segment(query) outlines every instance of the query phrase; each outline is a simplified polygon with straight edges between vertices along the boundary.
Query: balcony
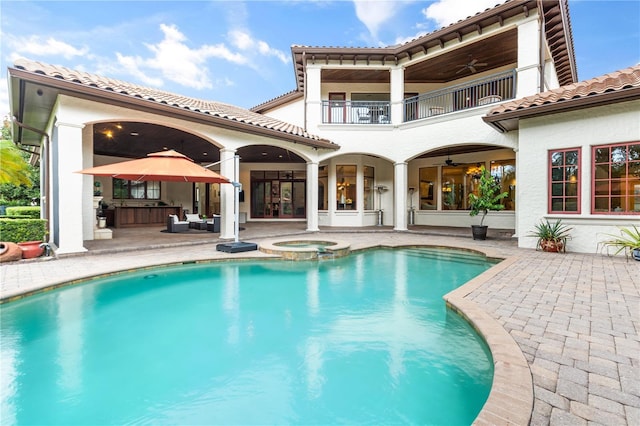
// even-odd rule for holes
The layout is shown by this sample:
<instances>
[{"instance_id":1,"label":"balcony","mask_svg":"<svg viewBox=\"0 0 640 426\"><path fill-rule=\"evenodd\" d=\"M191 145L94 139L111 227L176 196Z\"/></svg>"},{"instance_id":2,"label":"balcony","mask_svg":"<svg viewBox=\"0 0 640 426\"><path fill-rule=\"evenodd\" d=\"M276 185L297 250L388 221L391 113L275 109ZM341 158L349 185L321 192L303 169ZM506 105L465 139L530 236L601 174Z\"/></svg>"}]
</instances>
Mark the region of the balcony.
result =
<instances>
[{"instance_id":1,"label":"balcony","mask_svg":"<svg viewBox=\"0 0 640 426\"><path fill-rule=\"evenodd\" d=\"M514 98L516 91L516 71L512 70L453 86L449 86L440 90L424 93L404 100L404 114L403 121L408 122L490 104ZM351 101L323 100L322 105L322 123L327 124L358 124L377 125L390 123L390 101Z\"/></svg>"},{"instance_id":2,"label":"balcony","mask_svg":"<svg viewBox=\"0 0 640 426\"><path fill-rule=\"evenodd\" d=\"M390 124L390 102L386 101L338 101L333 100L322 102L322 122L329 124Z\"/></svg>"},{"instance_id":3,"label":"balcony","mask_svg":"<svg viewBox=\"0 0 640 426\"><path fill-rule=\"evenodd\" d=\"M490 104L514 98L516 91L516 70L493 75L436 91L422 94L404 100L404 122L412 121L453 112Z\"/></svg>"}]
</instances>

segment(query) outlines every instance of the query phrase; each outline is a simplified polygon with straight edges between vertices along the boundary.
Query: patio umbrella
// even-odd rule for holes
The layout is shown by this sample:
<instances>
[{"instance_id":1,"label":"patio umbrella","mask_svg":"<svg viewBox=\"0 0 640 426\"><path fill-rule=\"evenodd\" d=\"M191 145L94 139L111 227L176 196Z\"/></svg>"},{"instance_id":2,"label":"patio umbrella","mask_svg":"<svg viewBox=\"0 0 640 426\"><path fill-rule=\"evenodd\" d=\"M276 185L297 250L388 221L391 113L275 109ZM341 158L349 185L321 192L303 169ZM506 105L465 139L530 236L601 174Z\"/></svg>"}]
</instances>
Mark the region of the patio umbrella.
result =
<instances>
[{"instance_id":1,"label":"patio umbrella","mask_svg":"<svg viewBox=\"0 0 640 426\"><path fill-rule=\"evenodd\" d=\"M111 177L135 181L160 181L183 182L226 183L232 183L229 179L196 163L190 158L173 150L169 150L149 154L143 158L84 169L76 173Z\"/></svg>"}]
</instances>

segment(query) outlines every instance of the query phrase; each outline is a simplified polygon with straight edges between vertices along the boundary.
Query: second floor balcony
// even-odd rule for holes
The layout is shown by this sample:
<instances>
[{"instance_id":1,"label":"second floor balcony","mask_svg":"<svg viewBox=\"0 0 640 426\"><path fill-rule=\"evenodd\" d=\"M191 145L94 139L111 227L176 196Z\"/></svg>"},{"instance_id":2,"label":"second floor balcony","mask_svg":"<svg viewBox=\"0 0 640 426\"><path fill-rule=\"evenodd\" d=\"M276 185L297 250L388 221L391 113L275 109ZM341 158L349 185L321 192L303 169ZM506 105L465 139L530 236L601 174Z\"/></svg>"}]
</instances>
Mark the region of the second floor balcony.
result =
<instances>
[{"instance_id":1,"label":"second floor balcony","mask_svg":"<svg viewBox=\"0 0 640 426\"><path fill-rule=\"evenodd\" d=\"M417 95L404 100L402 122L408 122L491 104L514 98L516 93L516 70L492 75L460 84L446 87L442 89ZM377 101L323 100L322 105L322 122L326 124L366 124L370 125L387 124L392 123L391 110L391 103L387 101Z\"/></svg>"}]
</instances>

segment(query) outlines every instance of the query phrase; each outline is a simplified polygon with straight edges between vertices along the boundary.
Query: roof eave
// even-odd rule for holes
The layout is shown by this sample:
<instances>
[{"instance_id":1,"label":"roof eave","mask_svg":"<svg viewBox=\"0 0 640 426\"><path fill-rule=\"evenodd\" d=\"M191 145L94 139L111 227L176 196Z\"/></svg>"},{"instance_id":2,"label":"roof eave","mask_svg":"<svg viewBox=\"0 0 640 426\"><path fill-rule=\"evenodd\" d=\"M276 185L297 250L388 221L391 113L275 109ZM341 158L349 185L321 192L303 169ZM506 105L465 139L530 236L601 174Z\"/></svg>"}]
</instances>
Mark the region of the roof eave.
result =
<instances>
[{"instance_id":1,"label":"roof eave","mask_svg":"<svg viewBox=\"0 0 640 426\"><path fill-rule=\"evenodd\" d=\"M150 112L173 117L179 116L187 120L216 126L222 128L258 135L265 136L289 142L297 143L319 149L340 149L339 145L323 139L315 140L307 137L258 126L248 123L214 115L209 113L175 106L144 98L120 93L65 80L42 74L23 70L13 67L8 67L8 77L29 82L65 92L72 93L76 96L86 100L93 100L100 99L114 105L133 108L141 111Z\"/></svg>"},{"instance_id":2,"label":"roof eave","mask_svg":"<svg viewBox=\"0 0 640 426\"><path fill-rule=\"evenodd\" d=\"M571 99L560 101L553 103L529 107L525 109L521 109L499 113L482 117L483 121L497 130L502 133L517 129L519 120L529 118L601 106L640 99L640 87L631 87L633 88L593 95L576 99ZM511 124L515 121L515 125Z\"/></svg>"}]
</instances>

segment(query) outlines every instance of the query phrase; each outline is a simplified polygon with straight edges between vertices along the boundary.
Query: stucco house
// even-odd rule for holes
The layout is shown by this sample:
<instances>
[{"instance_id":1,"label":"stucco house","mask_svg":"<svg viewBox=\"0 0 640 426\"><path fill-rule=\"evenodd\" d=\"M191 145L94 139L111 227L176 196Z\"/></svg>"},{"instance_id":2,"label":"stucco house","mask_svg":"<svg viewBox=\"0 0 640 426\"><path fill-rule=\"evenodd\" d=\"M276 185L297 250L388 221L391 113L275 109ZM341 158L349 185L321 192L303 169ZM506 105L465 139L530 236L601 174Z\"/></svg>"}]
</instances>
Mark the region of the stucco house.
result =
<instances>
[{"instance_id":1,"label":"stucco house","mask_svg":"<svg viewBox=\"0 0 640 426\"><path fill-rule=\"evenodd\" d=\"M640 223L640 65L588 81L578 82L567 0L509 0L495 7L401 45L377 48L291 46L296 89L248 110L223 103L195 99L57 66L21 59L7 69L14 142L35 147L41 153L43 211L50 224L50 238L58 254L84 251L83 240L108 237L95 229L94 184L100 182L101 195L114 216L111 226L142 226L161 223L168 208L221 216L220 238L234 238L234 191L231 185L128 181L75 174L84 168L142 157L152 152L173 149L241 183L240 221L306 221L307 231L317 231L320 226L359 227L383 224L403 232L413 225L470 227L478 219L469 216L469 194L477 191L479 167L484 165L508 194L502 211L490 213L485 223L494 228L512 229L520 247L535 247L536 240L525 236L541 218L560 219L574 227L568 250L594 253L602 233L616 232L616 227ZM234 166L234 156L240 156L239 171Z\"/></svg>"}]
</instances>

